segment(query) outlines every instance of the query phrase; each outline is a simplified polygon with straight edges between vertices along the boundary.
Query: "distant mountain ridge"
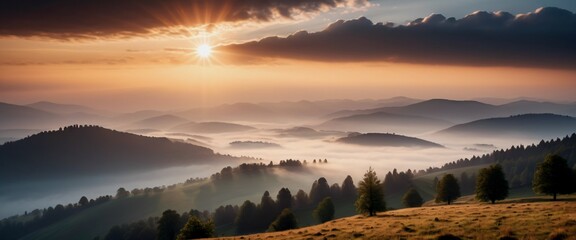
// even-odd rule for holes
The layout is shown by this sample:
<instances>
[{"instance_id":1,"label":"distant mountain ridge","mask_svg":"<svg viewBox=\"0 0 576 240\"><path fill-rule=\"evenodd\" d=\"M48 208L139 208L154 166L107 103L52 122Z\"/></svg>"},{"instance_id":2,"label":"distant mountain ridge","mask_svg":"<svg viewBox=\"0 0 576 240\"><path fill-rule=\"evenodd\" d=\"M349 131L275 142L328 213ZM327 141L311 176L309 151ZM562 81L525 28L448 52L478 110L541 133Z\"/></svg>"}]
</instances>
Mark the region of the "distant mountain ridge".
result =
<instances>
[{"instance_id":1,"label":"distant mountain ridge","mask_svg":"<svg viewBox=\"0 0 576 240\"><path fill-rule=\"evenodd\" d=\"M337 118L365 114L372 114L378 112L384 112L393 114L397 114L426 117L458 123L463 123L485 118L502 117L519 114L540 113L549 113L565 115L576 116L576 105L570 104L563 104L547 102L541 102L522 100L501 105L492 105L476 101L466 100L432 99L401 107L386 107L351 111L347 110L335 112L326 116L328 118Z\"/></svg>"},{"instance_id":2,"label":"distant mountain ridge","mask_svg":"<svg viewBox=\"0 0 576 240\"><path fill-rule=\"evenodd\" d=\"M576 132L576 118L553 114L546 113L542 114L529 114L517 115L508 117L483 119L453 126L449 128L440 131L435 134L440 135L447 135L454 136L458 135L499 137L500 136L534 136L543 139L561 136L571 133Z\"/></svg>"},{"instance_id":3,"label":"distant mountain ridge","mask_svg":"<svg viewBox=\"0 0 576 240\"><path fill-rule=\"evenodd\" d=\"M337 142L356 145L369 146L396 147L405 147L428 148L443 148L443 146L439 144L421 139L417 138L394 134L386 133L367 133L365 134L353 133L348 136L338 139Z\"/></svg>"},{"instance_id":4,"label":"distant mountain ridge","mask_svg":"<svg viewBox=\"0 0 576 240\"><path fill-rule=\"evenodd\" d=\"M404 134L410 134L419 133L441 129L453 125L453 124L447 121L424 117L389 113L385 112L374 112L376 113L352 115L352 116L336 118L325 122L319 125L317 128L329 130L351 131L366 132L392 132Z\"/></svg>"},{"instance_id":5,"label":"distant mountain ridge","mask_svg":"<svg viewBox=\"0 0 576 240\"><path fill-rule=\"evenodd\" d=\"M22 179L41 179L45 177L79 176L94 174L105 174L117 172L163 168L167 167L216 162L221 156L217 155L210 149L190 144L171 141L165 138L146 137L108 129L96 126L80 126L74 125L57 130L39 133L23 139L12 142L8 142L0 146L0 177L3 181Z\"/></svg>"}]
</instances>

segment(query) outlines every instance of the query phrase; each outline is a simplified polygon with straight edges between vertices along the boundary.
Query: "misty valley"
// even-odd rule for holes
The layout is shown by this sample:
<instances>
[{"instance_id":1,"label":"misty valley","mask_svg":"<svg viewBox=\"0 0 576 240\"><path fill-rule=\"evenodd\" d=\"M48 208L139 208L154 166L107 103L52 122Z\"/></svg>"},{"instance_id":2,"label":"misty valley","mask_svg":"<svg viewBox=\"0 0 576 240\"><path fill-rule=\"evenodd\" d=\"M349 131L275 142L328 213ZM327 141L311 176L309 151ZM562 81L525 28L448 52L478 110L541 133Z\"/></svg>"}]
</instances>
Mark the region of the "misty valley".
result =
<instances>
[{"instance_id":1,"label":"misty valley","mask_svg":"<svg viewBox=\"0 0 576 240\"><path fill-rule=\"evenodd\" d=\"M460 204L473 202L483 177L496 166L509 187L505 195L510 199L541 197L533 189L535 177L544 161L556 157L567 164L569 183L576 186L576 103L559 103L520 99L479 100L421 99L397 97L389 99L335 100L223 104L219 106L179 110L152 109L127 113L78 105L39 102L27 105L0 103L0 219L0 239L157 239L166 234L175 238L193 226L220 237L269 232L311 226L358 214L358 202L371 174L380 180L377 185L385 203L379 211L401 209L412 206L438 206L440 186L450 181L445 176L454 176L459 193L446 201ZM330 237L329 230L312 234L298 233L301 238ZM337 236L348 238L374 238L361 231ZM561 196L575 189L558 191ZM270 238L285 239L279 235L269 235Z\"/></svg>"}]
</instances>

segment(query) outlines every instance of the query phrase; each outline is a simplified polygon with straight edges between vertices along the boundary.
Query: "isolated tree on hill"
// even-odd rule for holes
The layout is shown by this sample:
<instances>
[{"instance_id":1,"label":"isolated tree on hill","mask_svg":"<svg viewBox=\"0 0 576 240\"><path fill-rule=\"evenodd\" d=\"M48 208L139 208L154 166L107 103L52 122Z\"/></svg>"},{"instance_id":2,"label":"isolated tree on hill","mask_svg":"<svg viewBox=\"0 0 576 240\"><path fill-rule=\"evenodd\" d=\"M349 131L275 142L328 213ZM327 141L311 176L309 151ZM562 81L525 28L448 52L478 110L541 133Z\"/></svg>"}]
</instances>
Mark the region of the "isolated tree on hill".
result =
<instances>
[{"instance_id":1,"label":"isolated tree on hill","mask_svg":"<svg viewBox=\"0 0 576 240\"><path fill-rule=\"evenodd\" d=\"M335 211L335 207L330 197L327 197L321 201L317 207L313 212L313 214L314 218L318 220L321 224L322 223L332 220L334 217Z\"/></svg>"},{"instance_id":2,"label":"isolated tree on hill","mask_svg":"<svg viewBox=\"0 0 576 240\"><path fill-rule=\"evenodd\" d=\"M437 195L435 201L438 202L447 202L449 206L456 199L461 196L460 192L460 188L457 179L451 174L447 174L442 177L438 183L437 188Z\"/></svg>"},{"instance_id":3,"label":"isolated tree on hill","mask_svg":"<svg viewBox=\"0 0 576 240\"><path fill-rule=\"evenodd\" d=\"M296 219L294 215L290 209L286 208L281 213L275 221L270 225L269 230L270 231L280 231L292 229L296 229L298 227Z\"/></svg>"},{"instance_id":4,"label":"isolated tree on hill","mask_svg":"<svg viewBox=\"0 0 576 240\"><path fill-rule=\"evenodd\" d=\"M180 216L175 210L168 210L164 211L161 217L158 221L157 232L157 240L174 240L176 237L180 228Z\"/></svg>"},{"instance_id":5,"label":"isolated tree on hill","mask_svg":"<svg viewBox=\"0 0 576 240\"><path fill-rule=\"evenodd\" d=\"M357 190L352 178L350 175L348 175L343 182L341 188L341 194L343 199L355 199L357 194Z\"/></svg>"},{"instance_id":6,"label":"isolated tree on hill","mask_svg":"<svg viewBox=\"0 0 576 240\"><path fill-rule=\"evenodd\" d=\"M571 169L568 167L567 160L557 155L548 155L542 163L538 165L534 176L533 185L533 190L537 193L552 195L554 200L556 200L558 194L567 194L573 192L574 188L572 185L573 178Z\"/></svg>"},{"instance_id":7,"label":"isolated tree on hill","mask_svg":"<svg viewBox=\"0 0 576 240\"><path fill-rule=\"evenodd\" d=\"M278 193L276 203L278 211L279 212L286 208L292 208L292 196L290 190L287 188L281 188Z\"/></svg>"},{"instance_id":8,"label":"isolated tree on hill","mask_svg":"<svg viewBox=\"0 0 576 240\"><path fill-rule=\"evenodd\" d=\"M481 169L477 178L476 187L476 198L482 201L490 201L493 205L496 200L501 200L505 199L508 195L509 186L502 168L499 164L494 165L489 166L491 167Z\"/></svg>"},{"instance_id":9,"label":"isolated tree on hill","mask_svg":"<svg viewBox=\"0 0 576 240\"><path fill-rule=\"evenodd\" d=\"M368 171L364 175L363 181L360 181L358 189L358 197L355 203L356 210L360 213L366 213L370 216L374 216L377 212L381 211L385 211L386 207L384 196L383 188L379 180L376 175L376 172L370 167Z\"/></svg>"},{"instance_id":10,"label":"isolated tree on hill","mask_svg":"<svg viewBox=\"0 0 576 240\"><path fill-rule=\"evenodd\" d=\"M257 208L255 204L248 200L246 200L240 208L237 216L236 223L236 233L241 234L250 233L255 231L255 224L254 222L257 216Z\"/></svg>"},{"instance_id":11,"label":"isolated tree on hill","mask_svg":"<svg viewBox=\"0 0 576 240\"><path fill-rule=\"evenodd\" d=\"M213 237L215 230L214 223L210 221L204 222L200 221L196 216L190 216L187 222L184 226L180 231L176 239L179 240L193 239L202 238L206 238Z\"/></svg>"},{"instance_id":12,"label":"isolated tree on hill","mask_svg":"<svg viewBox=\"0 0 576 240\"><path fill-rule=\"evenodd\" d=\"M421 196L416 190L416 189L412 187L405 193L402 199L402 202L404 206L408 208L413 207L418 207L422 206L423 202L423 200Z\"/></svg>"}]
</instances>

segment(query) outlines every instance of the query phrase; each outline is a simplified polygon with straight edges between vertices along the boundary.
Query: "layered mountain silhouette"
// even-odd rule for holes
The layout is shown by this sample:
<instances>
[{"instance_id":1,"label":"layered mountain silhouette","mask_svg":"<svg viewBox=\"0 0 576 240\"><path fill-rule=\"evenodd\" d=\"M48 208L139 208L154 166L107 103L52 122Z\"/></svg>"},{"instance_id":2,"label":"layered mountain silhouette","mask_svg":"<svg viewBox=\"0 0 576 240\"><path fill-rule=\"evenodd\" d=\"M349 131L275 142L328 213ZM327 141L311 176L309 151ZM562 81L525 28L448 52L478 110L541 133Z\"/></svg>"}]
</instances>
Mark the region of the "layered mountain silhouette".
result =
<instances>
[{"instance_id":1,"label":"layered mountain silhouette","mask_svg":"<svg viewBox=\"0 0 576 240\"><path fill-rule=\"evenodd\" d=\"M231 123L221 122L202 122L198 123L194 122L190 122L172 128L169 130L173 131L193 133L218 133L235 132L239 132L248 131L256 129L256 128L244 125Z\"/></svg>"},{"instance_id":2,"label":"layered mountain silhouette","mask_svg":"<svg viewBox=\"0 0 576 240\"><path fill-rule=\"evenodd\" d=\"M143 119L135 122L129 125L131 128L160 129L167 129L184 123L188 122L188 120L184 118L169 114L165 114L163 115L157 116Z\"/></svg>"},{"instance_id":3,"label":"layered mountain silhouette","mask_svg":"<svg viewBox=\"0 0 576 240\"><path fill-rule=\"evenodd\" d=\"M20 140L6 143L0 146L0 180L9 181L23 179L29 180L34 179L42 179L47 177L56 178L68 176L80 176L117 173L121 172L163 168L167 167L196 164L203 164L213 162L223 158L207 148L180 142L173 142L166 138L146 137L117 131L95 126L78 126L74 125L53 131L42 132Z\"/></svg>"},{"instance_id":4,"label":"layered mountain silhouette","mask_svg":"<svg viewBox=\"0 0 576 240\"><path fill-rule=\"evenodd\" d=\"M350 133L347 137L339 138L337 142L356 145L369 146L394 147L404 147L427 148L442 148L443 146L439 144L421 139L417 138L394 134L386 133L368 133L364 134L356 133Z\"/></svg>"},{"instance_id":5,"label":"layered mountain silhouette","mask_svg":"<svg viewBox=\"0 0 576 240\"><path fill-rule=\"evenodd\" d=\"M451 136L467 136L498 137L535 137L543 139L561 137L571 133L576 132L576 118L553 114L546 113L544 114L527 114L498 118L492 118L479 120L457 125L443 130L436 133L436 135Z\"/></svg>"},{"instance_id":6,"label":"layered mountain silhouette","mask_svg":"<svg viewBox=\"0 0 576 240\"><path fill-rule=\"evenodd\" d=\"M442 99L433 99L401 107L386 107L362 110L358 110L350 111L351 110L340 111L327 115L328 118L338 118L363 114L370 114L380 112L413 116L417 116L443 120L456 123L463 123L486 118L503 117L513 115L535 113L552 113L556 114L576 116L576 105L570 104L563 104L522 100L501 105L493 105L475 101L465 101Z\"/></svg>"},{"instance_id":7,"label":"layered mountain silhouette","mask_svg":"<svg viewBox=\"0 0 576 240\"><path fill-rule=\"evenodd\" d=\"M352 115L352 116L336 118L325 122L319 125L317 128L329 130L353 131L360 132L392 132L410 134L432 131L445 128L454 125L447 121L425 117L404 115L384 112L375 112L377 113Z\"/></svg>"}]
</instances>

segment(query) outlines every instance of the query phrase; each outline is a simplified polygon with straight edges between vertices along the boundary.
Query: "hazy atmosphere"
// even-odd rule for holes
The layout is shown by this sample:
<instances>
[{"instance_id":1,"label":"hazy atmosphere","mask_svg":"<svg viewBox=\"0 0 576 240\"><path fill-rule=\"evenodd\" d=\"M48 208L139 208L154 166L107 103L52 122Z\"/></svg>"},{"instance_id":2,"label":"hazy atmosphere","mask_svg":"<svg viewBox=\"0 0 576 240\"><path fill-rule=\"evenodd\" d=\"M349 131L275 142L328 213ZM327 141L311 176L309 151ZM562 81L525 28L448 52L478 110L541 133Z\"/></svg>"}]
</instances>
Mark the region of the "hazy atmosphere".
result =
<instances>
[{"instance_id":1,"label":"hazy atmosphere","mask_svg":"<svg viewBox=\"0 0 576 240\"><path fill-rule=\"evenodd\" d=\"M138 231L138 239L181 239L261 234L290 229L281 227L281 216L290 215L301 229L332 220L361 214L369 218L379 212L409 207L477 204L496 200L482 196L482 177L489 171L500 171L505 184L490 185L489 190L506 186L506 196L497 200L524 202L559 194L572 205L576 189L568 187L553 191L540 188L542 167L549 161L563 161L565 179L559 182L576 184L576 2L557 0L541 1L449 0L160 0L138 1L7 0L0 3L0 217L0 239L127 239ZM405 226L394 237L410 239L416 237L435 239L442 234L456 234L465 239L498 237L506 231L487 228L470 236L470 228L484 229L484 225L421 230L417 222ZM539 233L515 228L527 223L507 222L511 236L532 236L537 239L556 234L576 234L576 217L572 212L558 225ZM386 207L376 210L362 208L366 193L371 180L379 188ZM364 238L377 240L384 233L343 227L334 239ZM460 189L456 198L442 199L441 190L447 176L455 177ZM213 230L210 235L190 235L185 224L196 219ZM166 210L173 209L181 219L169 224L174 234L164 238ZM324 222L320 213L326 197L333 206L332 218ZM410 206L404 201L409 192L417 192L421 204ZM254 239L303 237L290 235L259 235ZM333 236L323 230L318 234L311 237ZM264 222L249 226L244 224L255 219ZM451 222L447 213L438 223ZM252 203L255 215L245 215ZM373 169L380 182L370 178Z\"/></svg>"}]
</instances>

